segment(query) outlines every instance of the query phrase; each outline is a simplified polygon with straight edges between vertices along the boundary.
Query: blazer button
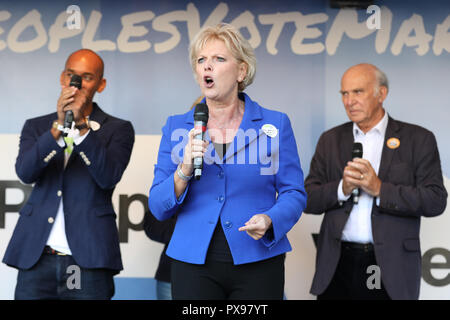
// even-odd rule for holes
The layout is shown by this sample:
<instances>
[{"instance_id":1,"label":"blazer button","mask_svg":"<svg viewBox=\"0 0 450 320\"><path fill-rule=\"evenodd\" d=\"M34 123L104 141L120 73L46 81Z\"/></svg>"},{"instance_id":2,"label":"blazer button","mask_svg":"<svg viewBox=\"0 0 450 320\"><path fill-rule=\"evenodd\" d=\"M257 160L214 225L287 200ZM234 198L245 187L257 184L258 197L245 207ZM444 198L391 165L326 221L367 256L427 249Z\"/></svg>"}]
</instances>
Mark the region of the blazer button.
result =
<instances>
[{"instance_id":1,"label":"blazer button","mask_svg":"<svg viewBox=\"0 0 450 320\"><path fill-rule=\"evenodd\" d=\"M48 223L51 224L55 223L54 222L54 218L53 217L49 217L48 219Z\"/></svg>"},{"instance_id":2,"label":"blazer button","mask_svg":"<svg viewBox=\"0 0 450 320\"><path fill-rule=\"evenodd\" d=\"M224 224L227 229L228 227L228 229L232 227L233 223L232 225L232 222L228 221L227 220Z\"/></svg>"},{"instance_id":3,"label":"blazer button","mask_svg":"<svg viewBox=\"0 0 450 320\"><path fill-rule=\"evenodd\" d=\"M60 190L57 191L57 196L60 197L61 197L62 193L62 191Z\"/></svg>"},{"instance_id":4,"label":"blazer button","mask_svg":"<svg viewBox=\"0 0 450 320\"><path fill-rule=\"evenodd\" d=\"M224 200L224 196L219 196L218 199L219 202L223 202Z\"/></svg>"}]
</instances>

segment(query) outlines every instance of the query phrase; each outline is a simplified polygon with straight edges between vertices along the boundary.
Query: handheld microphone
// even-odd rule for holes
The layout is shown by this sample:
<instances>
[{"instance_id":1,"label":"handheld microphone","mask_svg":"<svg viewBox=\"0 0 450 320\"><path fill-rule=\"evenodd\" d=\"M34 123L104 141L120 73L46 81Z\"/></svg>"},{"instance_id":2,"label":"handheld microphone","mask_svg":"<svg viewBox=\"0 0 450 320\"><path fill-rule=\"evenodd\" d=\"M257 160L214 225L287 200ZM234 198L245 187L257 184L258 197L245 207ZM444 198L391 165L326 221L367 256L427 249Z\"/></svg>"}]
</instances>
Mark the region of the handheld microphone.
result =
<instances>
[{"instance_id":1,"label":"handheld microphone","mask_svg":"<svg viewBox=\"0 0 450 320\"><path fill-rule=\"evenodd\" d=\"M200 103L196 105L194 112L194 128L200 128L202 132L193 137L194 139L203 140L209 116L208 106L204 103ZM194 157L194 176L196 180L199 180L202 174L203 161L203 157Z\"/></svg>"},{"instance_id":2,"label":"handheld microphone","mask_svg":"<svg viewBox=\"0 0 450 320\"><path fill-rule=\"evenodd\" d=\"M72 123L74 119L73 111L72 110L68 110L65 114L64 123L64 130L62 133L65 138L68 134L68 133L72 126ZM81 89L82 84L82 80L81 76L73 74L71 78L69 86L74 87Z\"/></svg>"},{"instance_id":3,"label":"handheld microphone","mask_svg":"<svg viewBox=\"0 0 450 320\"><path fill-rule=\"evenodd\" d=\"M352 159L357 158L362 158L363 156L363 147L361 143L357 142L356 141L353 145L352 154ZM352 189L353 201L354 204L358 204L359 200L360 192L359 188Z\"/></svg>"}]
</instances>

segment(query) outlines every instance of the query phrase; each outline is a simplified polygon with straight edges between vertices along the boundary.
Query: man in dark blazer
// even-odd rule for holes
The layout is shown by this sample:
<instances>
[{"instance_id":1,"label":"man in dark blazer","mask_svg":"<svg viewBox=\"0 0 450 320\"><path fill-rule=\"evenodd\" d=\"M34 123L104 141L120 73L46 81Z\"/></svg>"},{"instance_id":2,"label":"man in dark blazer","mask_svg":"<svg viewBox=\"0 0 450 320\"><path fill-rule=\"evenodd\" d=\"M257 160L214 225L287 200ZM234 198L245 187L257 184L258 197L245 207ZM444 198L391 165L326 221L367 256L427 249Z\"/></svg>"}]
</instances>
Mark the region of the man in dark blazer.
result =
<instances>
[{"instance_id":1,"label":"man in dark blazer","mask_svg":"<svg viewBox=\"0 0 450 320\"><path fill-rule=\"evenodd\" d=\"M421 274L421 255L419 235L421 216L430 217L439 215L445 210L447 195L444 185L437 144L433 133L421 127L395 120L388 116L382 105L388 93L388 82L385 74L373 65L361 64L349 68L344 74L341 81L342 100L350 121L327 131L320 136L305 185L308 196L306 212L316 214L324 214L317 245L316 269L311 290L320 299L418 299ZM355 141L363 144L363 158L352 158L352 146ZM360 200L355 204L354 189L360 189Z\"/></svg>"},{"instance_id":2,"label":"man in dark blazer","mask_svg":"<svg viewBox=\"0 0 450 320\"><path fill-rule=\"evenodd\" d=\"M28 201L20 211L20 216L2 262L19 269L15 294L15 299L110 299L114 293L113 275L123 269L121 258L115 214L111 199L114 190L129 162L134 142L134 130L131 123L111 116L102 111L93 100L95 93L103 91L107 83L103 76L104 65L101 58L94 51L83 49L70 54L60 78L62 89L57 104L57 112L27 120L22 130L18 156L16 162L16 173L22 182L35 185ZM62 134L64 119L67 110L73 110L74 120L66 138ZM69 85L72 75L79 75L82 79L81 90Z\"/></svg>"}]
</instances>

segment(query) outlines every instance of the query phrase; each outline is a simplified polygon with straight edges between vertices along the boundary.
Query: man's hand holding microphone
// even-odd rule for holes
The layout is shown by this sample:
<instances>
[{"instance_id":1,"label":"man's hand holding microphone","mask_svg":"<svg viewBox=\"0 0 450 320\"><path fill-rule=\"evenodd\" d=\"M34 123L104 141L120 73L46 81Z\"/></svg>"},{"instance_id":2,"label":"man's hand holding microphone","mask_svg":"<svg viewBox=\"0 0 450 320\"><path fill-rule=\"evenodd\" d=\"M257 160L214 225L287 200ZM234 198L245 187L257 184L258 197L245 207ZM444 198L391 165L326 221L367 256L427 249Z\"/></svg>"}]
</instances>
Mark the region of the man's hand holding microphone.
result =
<instances>
[{"instance_id":1,"label":"man's hand holding microphone","mask_svg":"<svg viewBox=\"0 0 450 320\"><path fill-rule=\"evenodd\" d=\"M363 155L361 143L354 143L352 155L352 161L349 161L344 169L343 175L342 192L347 196L353 194L353 203L357 205L360 194L360 188L369 194L374 197L379 197L381 186L381 182L371 164L368 160L362 158Z\"/></svg>"},{"instance_id":2,"label":"man's hand holding microphone","mask_svg":"<svg viewBox=\"0 0 450 320\"><path fill-rule=\"evenodd\" d=\"M75 122L75 125L82 125L85 121L84 112L88 103L87 97L82 90L82 81L80 76L72 74L69 86L63 84L62 87L61 93L57 102L57 121L59 129L53 128L52 130L52 134L57 141L61 135L66 136L68 132L72 127L72 122ZM80 129L80 136L84 135L89 130L87 126L84 128Z\"/></svg>"}]
</instances>

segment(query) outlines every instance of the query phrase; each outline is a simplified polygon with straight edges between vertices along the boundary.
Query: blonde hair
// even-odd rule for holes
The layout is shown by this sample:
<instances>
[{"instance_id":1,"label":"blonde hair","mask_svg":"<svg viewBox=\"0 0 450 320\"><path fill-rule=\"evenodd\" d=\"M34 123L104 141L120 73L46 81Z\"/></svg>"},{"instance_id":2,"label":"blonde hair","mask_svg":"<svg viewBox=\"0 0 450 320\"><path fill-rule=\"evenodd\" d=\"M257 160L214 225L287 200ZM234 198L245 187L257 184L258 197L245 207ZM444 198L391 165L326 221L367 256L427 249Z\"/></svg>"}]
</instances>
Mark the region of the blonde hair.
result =
<instances>
[{"instance_id":1,"label":"blonde hair","mask_svg":"<svg viewBox=\"0 0 450 320\"><path fill-rule=\"evenodd\" d=\"M200 95L202 96L197 97L197 98L193 103L190 108L190 110L192 109L203 100L204 96Z\"/></svg>"},{"instance_id":2,"label":"blonde hair","mask_svg":"<svg viewBox=\"0 0 450 320\"><path fill-rule=\"evenodd\" d=\"M195 75L196 71L197 57L199 51L205 46L208 40L222 40L226 46L238 63L245 63L247 66L247 72L245 77L242 82L239 82L237 90L242 91L253 82L256 71L256 60L253 49L249 43L239 32L236 28L229 24L223 23L214 26L204 27L194 38L191 43L189 49L191 67Z\"/></svg>"}]
</instances>

